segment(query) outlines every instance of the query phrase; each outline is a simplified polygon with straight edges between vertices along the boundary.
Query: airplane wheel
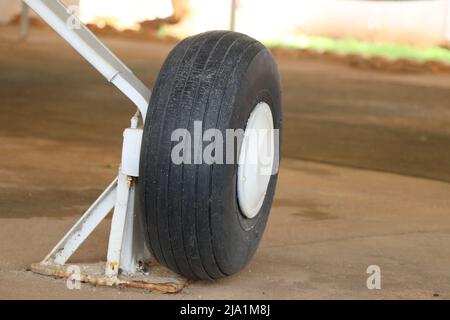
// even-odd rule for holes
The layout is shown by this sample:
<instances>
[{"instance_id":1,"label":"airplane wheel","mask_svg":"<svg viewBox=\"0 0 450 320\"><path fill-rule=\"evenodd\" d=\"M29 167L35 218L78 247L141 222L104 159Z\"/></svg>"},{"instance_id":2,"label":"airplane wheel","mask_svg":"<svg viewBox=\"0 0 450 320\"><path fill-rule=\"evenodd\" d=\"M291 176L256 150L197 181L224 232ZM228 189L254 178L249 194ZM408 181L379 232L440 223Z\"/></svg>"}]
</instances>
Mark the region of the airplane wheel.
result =
<instances>
[{"instance_id":1,"label":"airplane wheel","mask_svg":"<svg viewBox=\"0 0 450 320\"><path fill-rule=\"evenodd\" d=\"M161 69L153 91L144 126L138 185L139 204L144 221L146 239L149 249L158 262L176 272L191 279L214 279L234 274L244 268L255 253L264 231L271 207L277 180L277 169L280 145L277 136L281 137L282 115L280 80L277 66L270 52L259 42L243 34L225 31L212 31L190 37L180 42L170 53ZM231 147L226 142L227 129L240 130L244 138ZM262 128L266 133L256 138L249 133ZM213 134L206 139L209 133L222 133L223 141ZM214 162L207 161L205 155L209 150ZM198 127L204 139L195 139ZM224 158L232 153L231 162ZM221 156L217 147L222 147L223 152Z\"/></svg>"}]
</instances>

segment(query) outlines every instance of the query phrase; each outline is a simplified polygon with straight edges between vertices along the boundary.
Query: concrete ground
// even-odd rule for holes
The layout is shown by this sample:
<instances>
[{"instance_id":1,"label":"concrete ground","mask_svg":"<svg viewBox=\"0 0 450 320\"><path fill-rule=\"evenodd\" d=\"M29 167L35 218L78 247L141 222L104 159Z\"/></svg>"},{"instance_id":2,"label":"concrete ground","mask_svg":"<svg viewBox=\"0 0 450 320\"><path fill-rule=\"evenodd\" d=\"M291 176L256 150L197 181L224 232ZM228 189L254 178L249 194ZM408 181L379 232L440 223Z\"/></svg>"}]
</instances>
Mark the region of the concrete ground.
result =
<instances>
[{"instance_id":1,"label":"concrete ground","mask_svg":"<svg viewBox=\"0 0 450 320\"><path fill-rule=\"evenodd\" d=\"M127 126L133 106L94 71L53 33L34 29L28 42L17 41L17 29L0 27L0 298L65 298L157 299L246 298L278 299L353 298L450 298L450 75L392 74L353 69L345 65L315 60L280 60L285 102L284 156L276 198L262 244L248 267L238 275L213 282L194 282L181 293L175 295L83 285L81 290L67 290L64 281L37 275L26 270L30 264L41 260L116 174L120 153L122 129ZM107 44L144 80L151 86L171 45L107 39ZM93 262L105 259L109 219L90 238L73 260ZM378 265L381 269L382 290L368 290L366 285L368 265Z\"/></svg>"}]
</instances>

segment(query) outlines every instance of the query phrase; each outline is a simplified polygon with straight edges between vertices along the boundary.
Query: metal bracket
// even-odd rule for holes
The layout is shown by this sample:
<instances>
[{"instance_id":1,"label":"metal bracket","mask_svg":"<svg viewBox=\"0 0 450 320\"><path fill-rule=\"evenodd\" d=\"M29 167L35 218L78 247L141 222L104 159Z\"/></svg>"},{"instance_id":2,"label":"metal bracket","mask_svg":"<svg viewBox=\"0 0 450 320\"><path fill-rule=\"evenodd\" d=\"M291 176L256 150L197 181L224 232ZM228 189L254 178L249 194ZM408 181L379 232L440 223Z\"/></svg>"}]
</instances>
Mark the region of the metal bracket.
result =
<instances>
[{"instance_id":1,"label":"metal bracket","mask_svg":"<svg viewBox=\"0 0 450 320\"><path fill-rule=\"evenodd\" d=\"M82 216L62 239L53 249L41 263L45 265L64 265L80 246L108 214L114 208L108 247L107 261L105 271L105 275L110 278L117 277L120 271L131 275L143 270L144 263L150 259L150 254L145 245L141 223L140 211L135 210L135 178L124 174L120 168L118 177L110 184L100 196Z\"/></svg>"},{"instance_id":2,"label":"metal bracket","mask_svg":"<svg viewBox=\"0 0 450 320\"><path fill-rule=\"evenodd\" d=\"M37 273L61 277L72 278L74 269L66 264L69 259L114 207L110 231L106 264L78 264L80 273L76 278L81 281L99 285L115 286L120 285L131 287L168 292L177 292L183 289L188 283L187 279L175 274L169 270L150 262L150 253L145 243L143 227L141 223L140 210L136 210L136 184L138 173L141 137L142 129L137 128L137 113L131 120L131 127L124 130L123 151L129 154L123 157L118 176L89 208L46 257L41 263L31 265L31 270Z\"/></svg>"},{"instance_id":3,"label":"metal bracket","mask_svg":"<svg viewBox=\"0 0 450 320\"><path fill-rule=\"evenodd\" d=\"M151 256L145 242L140 209L136 211L136 185L138 173L140 148L142 129L137 127L138 113L131 119L131 127L124 130L123 152L128 154L122 157L122 163L119 169L118 177L112 182L45 258L41 263L32 264L31 271L42 274L73 279L73 265L66 264L69 259L114 207L110 231L106 264L102 263L76 265L80 273L74 278L81 281L99 285L115 286L119 285L123 286L167 292L177 292L181 290L188 284L188 280L150 261Z\"/></svg>"},{"instance_id":4,"label":"metal bracket","mask_svg":"<svg viewBox=\"0 0 450 320\"><path fill-rule=\"evenodd\" d=\"M48 264L64 265L70 257L114 207L114 212L109 242L107 267L105 272L108 277L117 277L120 269L131 274L135 272L140 259L148 258L149 254L145 247L139 223L138 213L134 210L135 192L135 178L126 174L121 168L117 177L71 229L44 260L42 264ZM143 117L145 117L150 97L150 91L82 22L58 0L23 0L30 7L106 78L110 82L114 84L135 103ZM140 139L124 139L124 145L123 152L132 153L121 159L131 159L135 162L139 160L140 146ZM137 172L138 163L125 164L126 168L134 168L133 172ZM136 128L138 113L132 120L132 130L141 130Z\"/></svg>"},{"instance_id":5,"label":"metal bracket","mask_svg":"<svg viewBox=\"0 0 450 320\"><path fill-rule=\"evenodd\" d=\"M144 265L149 260L150 254L145 244L141 223L140 210L135 210L136 180L139 173L139 164L142 129L138 128L138 116L142 116L144 123L151 92L109 49L58 0L23 0L109 81L122 91L140 109L131 120L131 128L125 129L122 152L122 162L118 176L89 208L47 256L42 262L31 266L32 271L42 274L69 278L73 275L70 266L66 265L67 261L114 207L110 233L106 266L101 270L102 263L78 265L81 270L79 280L99 285L122 285L135 288L154 289L166 292L177 292L187 285L188 280L160 266L152 264L152 274L142 273Z\"/></svg>"}]
</instances>

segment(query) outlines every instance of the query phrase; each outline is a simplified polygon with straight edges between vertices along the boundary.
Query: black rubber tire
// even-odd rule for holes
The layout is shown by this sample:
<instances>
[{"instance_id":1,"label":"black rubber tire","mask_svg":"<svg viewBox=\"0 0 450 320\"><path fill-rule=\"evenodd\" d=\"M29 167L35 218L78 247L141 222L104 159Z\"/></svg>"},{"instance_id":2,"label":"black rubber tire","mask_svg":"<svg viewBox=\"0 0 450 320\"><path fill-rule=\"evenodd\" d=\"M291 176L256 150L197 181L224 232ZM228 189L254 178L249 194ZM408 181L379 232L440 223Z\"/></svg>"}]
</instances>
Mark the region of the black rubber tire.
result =
<instances>
[{"instance_id":1,"label":"black rubber tire","mask_svg":"<svg viewBox=\"0 0 450 320\"><path fill-rule=\"evenodd\" d=\"M178 128L187 128L193 137L193 121L203 121L203 131L214 127L225 133L226 128L244 128L250 113L258 102L264 101L271 107L275 128L281 131L282 115L280 81L277 66L270 52L259 42L243 34L225 31L212 31L185 39L172 50L161 69L153 91L145 122L140 163L140 176L138 182L139 206L143 213L146 239L149 249L158 262L176 272L191 279L215 279L236 273L246 265L254 254L264 231L273 199L278 174L271 176L265 200L259 214L253 219L244 218L239 209L236 186L237 164L174 164L171 160L171 151L176 142L171 142L171 133Z\"/></svg>"}]
</instances>

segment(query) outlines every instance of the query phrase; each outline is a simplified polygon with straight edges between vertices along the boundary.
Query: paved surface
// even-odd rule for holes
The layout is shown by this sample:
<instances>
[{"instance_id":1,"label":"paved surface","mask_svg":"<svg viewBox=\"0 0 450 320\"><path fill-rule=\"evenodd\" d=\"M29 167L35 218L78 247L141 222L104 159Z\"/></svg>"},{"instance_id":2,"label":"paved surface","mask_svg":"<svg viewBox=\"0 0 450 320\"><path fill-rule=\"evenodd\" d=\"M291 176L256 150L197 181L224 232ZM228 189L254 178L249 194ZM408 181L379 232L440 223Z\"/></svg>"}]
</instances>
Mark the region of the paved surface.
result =
<instances>
[{"instance_id":1,"label":"paved surface","mask_svg":"<svg viewBox=\"0 0 450 320\"><path fill-rule=\"evenodd\" d=\"M60 40L48 31L33 32L28 43L18 42L12 29L0 27L0 284L0 298L200 298L434 298L450 298L450 163L450 77L446 75L409 75L377 73L352 69L343 65L305 60L280 60L280 67L284 84L285 112L284 159L275 203L263 242L251 264L241 274L215 282L195 282L179 295L171 295L85 286L79 291L66 290L64 281L36 275L26 270L30 263L40 261L115 175L120 153L122 127L127 126L134 106L112 88ZM166 45L108 39L108 43L150 86L170 46ZM75 262L105 260L108 224L107 220L74 258ZM366 267L376 264L382 269L382 290L372 292L366 288Z\"/></svg>"}]
</instances>

